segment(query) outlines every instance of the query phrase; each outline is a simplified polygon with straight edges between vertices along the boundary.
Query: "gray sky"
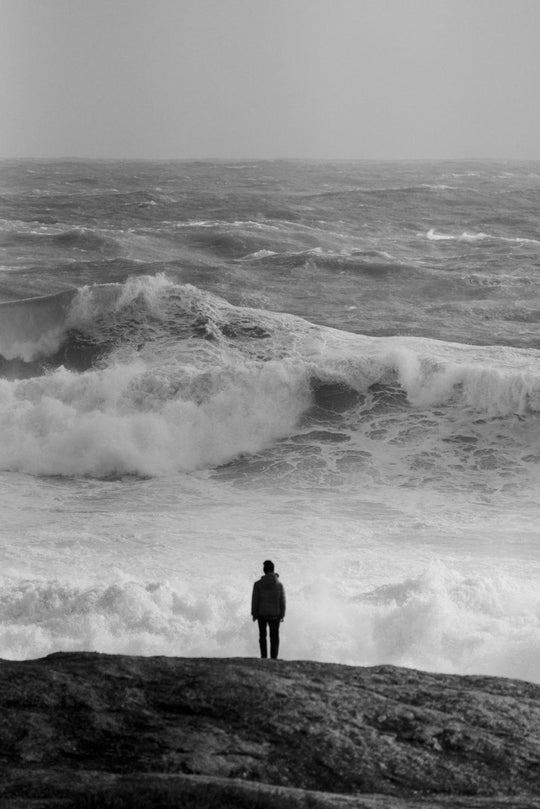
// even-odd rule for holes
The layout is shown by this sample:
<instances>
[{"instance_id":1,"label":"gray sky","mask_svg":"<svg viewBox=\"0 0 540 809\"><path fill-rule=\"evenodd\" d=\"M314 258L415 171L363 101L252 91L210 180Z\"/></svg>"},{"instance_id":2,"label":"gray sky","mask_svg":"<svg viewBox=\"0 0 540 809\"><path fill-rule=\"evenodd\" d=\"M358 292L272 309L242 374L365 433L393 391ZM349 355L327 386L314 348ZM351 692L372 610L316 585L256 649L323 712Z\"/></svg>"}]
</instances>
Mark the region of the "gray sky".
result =
<instances>
[{"instance_id":1,"label":"gray sky","mask_svg":"<svg viewBox=\"0 0 540 809\"><path fill-rule=\"evenodd\" d=\"M503 157L540 159L540 0L0 0L0 156L54 156L185 158L223 157L399 158Z\"/></svg>"}]
</instances>

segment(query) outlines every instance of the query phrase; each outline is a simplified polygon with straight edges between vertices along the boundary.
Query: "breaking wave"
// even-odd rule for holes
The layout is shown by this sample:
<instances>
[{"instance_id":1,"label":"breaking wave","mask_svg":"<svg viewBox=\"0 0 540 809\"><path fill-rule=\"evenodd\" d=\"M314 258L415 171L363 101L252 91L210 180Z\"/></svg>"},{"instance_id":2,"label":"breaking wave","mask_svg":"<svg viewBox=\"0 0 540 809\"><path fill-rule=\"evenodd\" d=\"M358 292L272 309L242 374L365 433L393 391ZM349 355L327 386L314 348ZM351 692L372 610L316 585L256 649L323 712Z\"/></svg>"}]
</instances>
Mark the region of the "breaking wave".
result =
<instances>
[{"instance_id":1,"label":"breaking wave","mask_svg":"<svg viewBox=\"0 0 540 809\"><path fill-rule=\"evenodd\" d=\"M98 285L46 298L4 304L0 340L4 361L4 378L0 380L0 428L4 437L0 451L0 468L38 474L109 476L126 474L155 475L213 467L246 453L253 453L292 433L313 407L336 413L350 410L354 429L362 429L362 414L354 408L375 386L390 393L377 399L395 418L408 419L404 407L429 410L442 406L464 414L462 419L535 418L540 410L540 374L532 369L535 350L477 347L419 338L374 338L317 326L292 315L238 307L189 285L178 285L163 276L133 278L125 284Z\"/></svg>"},{"instance_id":2,"label":"breaking wave","mask_svg":"<svg viewBox=\"0 0 540 809\"><path fill-rule=\"evenodd\" d=\"M0 426L10 426L0 449L0 468L39 474L108 476L125 474L156 475L215 466L243 452L253 452L291 431L307 404L309 393L304 376L276 363L193 376L189 370L177 376L150 369L146 364L135 362L77 374L61 368L49 375L16 383L3 381L0 385Z\"/></svg>"}]
</instances>

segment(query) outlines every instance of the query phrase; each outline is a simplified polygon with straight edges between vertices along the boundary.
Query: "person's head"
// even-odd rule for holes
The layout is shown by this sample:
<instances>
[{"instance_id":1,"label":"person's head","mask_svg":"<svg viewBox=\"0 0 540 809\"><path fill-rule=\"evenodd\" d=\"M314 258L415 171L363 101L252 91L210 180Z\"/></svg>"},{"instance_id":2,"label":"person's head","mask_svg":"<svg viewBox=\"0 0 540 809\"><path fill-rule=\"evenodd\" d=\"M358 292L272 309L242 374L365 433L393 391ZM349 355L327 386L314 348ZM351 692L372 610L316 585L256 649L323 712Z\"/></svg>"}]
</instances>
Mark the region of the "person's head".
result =
<instances>
[{"instance_id":1,"label":"person's head","mask_svg":"<svg viewBox=\"0 0 540 809\"><path fill-rule=\"evenodd\" d=\"M270 560L265 560L263 564L263 570L265 574L268 573L273 573L274 571L274 563Z\"/></svg>"}]
</instances>

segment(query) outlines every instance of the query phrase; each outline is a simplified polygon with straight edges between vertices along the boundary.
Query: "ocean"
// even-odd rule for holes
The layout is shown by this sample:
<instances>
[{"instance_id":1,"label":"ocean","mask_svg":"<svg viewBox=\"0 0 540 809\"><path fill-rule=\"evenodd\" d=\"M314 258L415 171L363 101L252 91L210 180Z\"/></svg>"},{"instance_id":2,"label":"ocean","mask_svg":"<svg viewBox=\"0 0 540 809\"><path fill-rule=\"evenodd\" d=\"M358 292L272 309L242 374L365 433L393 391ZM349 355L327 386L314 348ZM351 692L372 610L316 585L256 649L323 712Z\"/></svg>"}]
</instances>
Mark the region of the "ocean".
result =
<instances>
[{"instance_id":1,"label":"ocean","mask_svg":"<svg viewBox=\"0 0 540 809\"><path fill-rule=\"evenodd\" d=\"M274 560L287 594L287 615L281 631L281 657L363 665L388 663L436 671L500 675L540 680L540 162L166 162L2 160L0 175L0 658L30 659L60 650L183 656L257 656L257 633L249 615L251 590L266 558Z\"/></svg>"}]
</instances>

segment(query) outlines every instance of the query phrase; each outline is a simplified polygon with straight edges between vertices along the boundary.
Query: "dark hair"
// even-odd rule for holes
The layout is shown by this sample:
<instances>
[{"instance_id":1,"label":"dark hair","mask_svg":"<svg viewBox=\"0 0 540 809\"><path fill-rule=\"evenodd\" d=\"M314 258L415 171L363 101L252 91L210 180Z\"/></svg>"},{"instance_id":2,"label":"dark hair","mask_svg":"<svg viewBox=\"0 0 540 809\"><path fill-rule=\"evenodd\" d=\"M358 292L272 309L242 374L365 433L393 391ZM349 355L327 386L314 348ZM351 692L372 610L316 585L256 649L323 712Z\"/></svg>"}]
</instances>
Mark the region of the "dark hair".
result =
<instances>
[{"instance_id":1,"label":"dark hair","mask_svg":"<svg viewBox=\"0 0 540 809\"><path fill-rule=\"evenodd\" d=\"M267 573L274 572L274 563L270 560L265 560L263 564L263 569L264 573Z\"/></svg>"}]
</instances>

